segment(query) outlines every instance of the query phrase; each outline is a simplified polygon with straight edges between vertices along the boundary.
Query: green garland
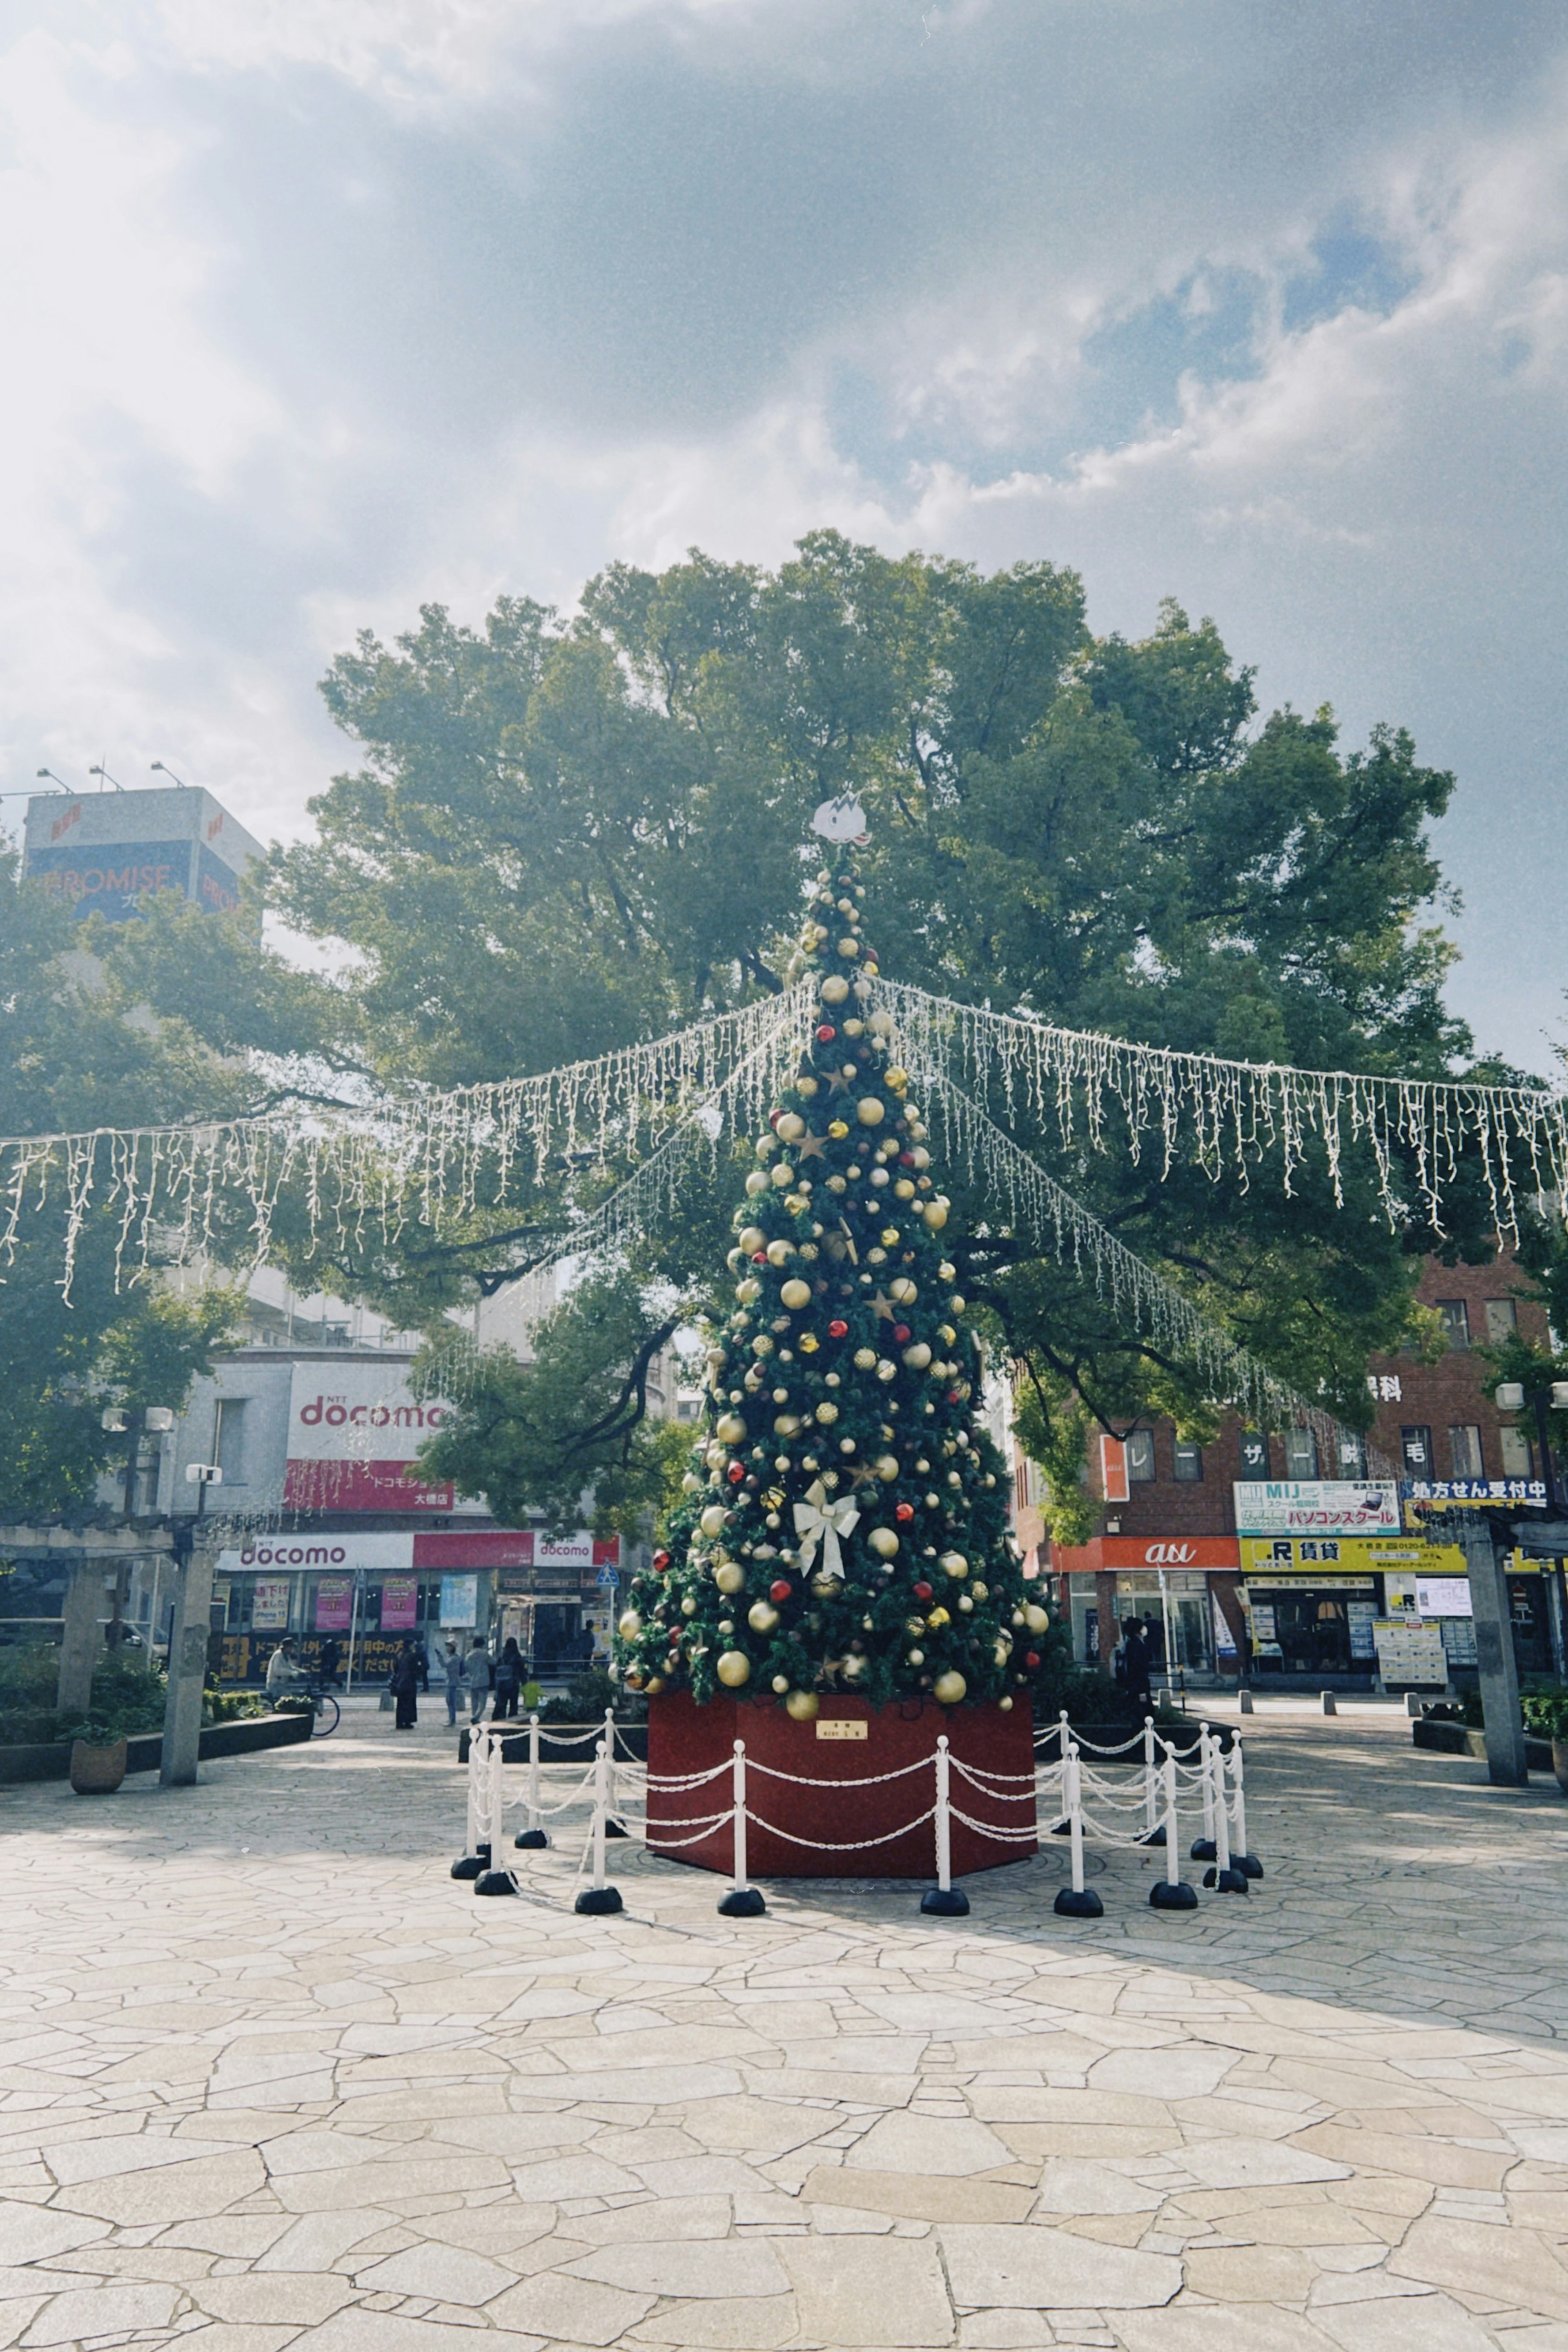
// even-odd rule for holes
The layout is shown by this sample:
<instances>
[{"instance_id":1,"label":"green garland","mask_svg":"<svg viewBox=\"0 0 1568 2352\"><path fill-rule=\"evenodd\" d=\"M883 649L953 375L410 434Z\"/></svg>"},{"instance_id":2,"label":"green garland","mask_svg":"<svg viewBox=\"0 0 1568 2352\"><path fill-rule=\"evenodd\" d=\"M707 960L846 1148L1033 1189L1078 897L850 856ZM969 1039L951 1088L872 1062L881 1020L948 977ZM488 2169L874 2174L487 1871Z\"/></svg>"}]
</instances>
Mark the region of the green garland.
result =
<instances>
[{"instance_id":1,"label":"green garland","mask_svg":"<svg viewBox=\"0 0 1568 2352\"><path fill-rule=\"evenodd\" d=\"M878 961L860 935L862 887L847 861L819 875L797 970L814 982L818 1024L757 1148L729 1260L736 1309L710 1328L704 1426L664 1549L630 1587L616 1644L616 1665L631 1690L776 1696L801 1719L816 1714L820 1689L859 1693L874 1703L933 1696L944 1704L1015 1703L1041 1669L1049 1618L1026 1580L1007 1528L1006 1465L973 1410L983 1367L941 1238L951 1204L936 1189L924 1124L894 1057L894 1021L867 1011Z\"/></svg>"}]
</instances>

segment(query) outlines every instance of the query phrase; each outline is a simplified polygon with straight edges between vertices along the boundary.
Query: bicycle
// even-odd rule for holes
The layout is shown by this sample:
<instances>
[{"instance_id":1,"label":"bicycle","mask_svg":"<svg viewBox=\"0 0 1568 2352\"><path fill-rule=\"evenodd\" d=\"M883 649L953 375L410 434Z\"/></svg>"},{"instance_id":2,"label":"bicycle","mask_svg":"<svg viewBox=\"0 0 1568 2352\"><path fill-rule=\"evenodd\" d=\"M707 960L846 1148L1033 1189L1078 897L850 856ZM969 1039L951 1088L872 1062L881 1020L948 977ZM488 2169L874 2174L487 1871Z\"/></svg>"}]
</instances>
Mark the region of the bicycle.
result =
<instances>
[{"instance_id":1,"label":"bicycle","mask_svg":"<svg viewBox=\"0 0 1568 2352\"><path fill-rule=\"evenodd\" d=\"M324 1685L318 1682L299 1686L279 1701L279 1712L309 1711L314 1718L310 1737L313 1739L330 1736L338 1727L342 1711L337 1699Z\"/></svg>"}]
</instances>

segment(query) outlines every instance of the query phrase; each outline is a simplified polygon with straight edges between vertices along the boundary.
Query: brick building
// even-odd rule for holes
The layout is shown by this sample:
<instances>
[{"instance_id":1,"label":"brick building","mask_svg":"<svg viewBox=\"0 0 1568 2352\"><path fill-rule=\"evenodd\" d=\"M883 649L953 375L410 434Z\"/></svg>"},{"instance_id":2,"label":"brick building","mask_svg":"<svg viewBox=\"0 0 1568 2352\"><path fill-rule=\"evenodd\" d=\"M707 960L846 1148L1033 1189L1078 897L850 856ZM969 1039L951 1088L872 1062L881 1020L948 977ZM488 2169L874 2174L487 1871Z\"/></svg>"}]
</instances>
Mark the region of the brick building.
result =
<instances>
[{"instance_id":1,"label":"brick building","mask_svg":"<svg viewBox=\"0 0 1568 2352\"><path fill-rule=\"evenodd\" d=\"M1527 1339L1546 1339L1544 1310L1512 1294L1521 1285L1509 1259L1478 1267L1425 1264L1417 1297L1441 1317L1447 1345L1432 1364L1410 1353L1374 1362L1367 1374L1378 1408L1367 1444L1346 1443L1337 1462L1322 1461L1310 1428L1262 1433L1228 1419L1211 1445L1183 1443L1170 1422L1153 1421L1091 1438L1087 1475L1100 1525L1085 1546L1051 1550L1038 1507L1038 1471L1020 1462L1016 1502L1019 1538L1046 1569L1072 1626L1075 1656L1107 1664L1123 1620L1152 1618L1174 1665L1197 1681L1237 1672L1241 1644L1248 1645L1257 1679L1368 1685L1378 1672L1378 1628L1424 1607L1430 1620L1443 1604L1444 1657L1461 1680L1475 1654L1459 1548L1428 1543L1406 1496L1396 1511L1382 1480L1395 1475L1405 1486L1540 1479L1532 1433L1481 1394L1488 1366L1475 1350L1518 1329ZM1359 1482L1383 1496L1382 1515L1365 1514L1374 1531L1321 1538L1238 1529L1237 1486L1268 1480ZM1564 1672L1563 1563L1515 1555L1509 1581L1520 1670L1527 1675Z\"/></svg>"}]
</instances>

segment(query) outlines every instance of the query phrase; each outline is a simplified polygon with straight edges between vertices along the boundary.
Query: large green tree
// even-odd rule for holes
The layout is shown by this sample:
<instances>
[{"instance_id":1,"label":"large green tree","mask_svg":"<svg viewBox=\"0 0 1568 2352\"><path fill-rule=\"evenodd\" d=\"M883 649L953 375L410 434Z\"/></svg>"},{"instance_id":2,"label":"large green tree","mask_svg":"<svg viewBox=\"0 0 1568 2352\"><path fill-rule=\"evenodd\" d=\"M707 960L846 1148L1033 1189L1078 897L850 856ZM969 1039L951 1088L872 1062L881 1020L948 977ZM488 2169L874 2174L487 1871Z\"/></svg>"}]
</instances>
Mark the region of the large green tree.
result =
<instances>
[{"instance_id":1,"label":"large green tree","mask_svg":"<svg viewBox=\"0 0 1568 2352\"><path fill-rule=\"evenodd\" d=\"M853 790L869 813L866 909L888 973L968 1003L1233 1058L1439 1077L1468 1065L1471 1041L1444 1008L1443 884L1427 836L1454 787L1392 726L1347 752L1330 710L1259 712L1251 673L1173 603L1143 641L1090 635L1076 574L1040 562L994 573L919 554L894 560L824 530L774 572L692 556L658 574L616 565L587 584L573 615L504 599L477 632L435 606L391 646L367 635L331 667L325 698L362 758L313 803L318 840L273 856L266 887L290 924L354 951L342 982L306 985L229 933L203 933L208 958L230 954L303 1084L358 1074L397 1090L499 1077L591 1055L780 988L801 904L803 825L816 801ZM1488 1245L1482 1188L1462 1165L1440 1236L1414 1206L1391 1231L1368 1163L1349 1155L1342 1207L1320 1160L1287 1196L1266 1151L1247 1181L1131 1157L1112 1128L1100 1152L1071 1151L1010 1107L1011 1130L1114 1229L1301 1391L1364 1421L1364 1360L1407 1331L1415 1259L1432 1246L1478 1256ZM1203 1383L1121 1326L1087 1285L1018 1236L994 1232L954 1165L966 1290L1035 1376L1042 1448L1066 1443L1070 1395L1115 1418L1155 1406L1200 1421ZM498 1213L340 1265L338 1277L409 1320L516 1275L617 1171L562 1167ZM142 992L197 1024L218 980L174 954L172 924L137 943ZM628 1268L697 1281L723 1193L710 1187ZM630 1360L617 1318L605 1320L605 1371Z\"/></svg>"}]
</instances>

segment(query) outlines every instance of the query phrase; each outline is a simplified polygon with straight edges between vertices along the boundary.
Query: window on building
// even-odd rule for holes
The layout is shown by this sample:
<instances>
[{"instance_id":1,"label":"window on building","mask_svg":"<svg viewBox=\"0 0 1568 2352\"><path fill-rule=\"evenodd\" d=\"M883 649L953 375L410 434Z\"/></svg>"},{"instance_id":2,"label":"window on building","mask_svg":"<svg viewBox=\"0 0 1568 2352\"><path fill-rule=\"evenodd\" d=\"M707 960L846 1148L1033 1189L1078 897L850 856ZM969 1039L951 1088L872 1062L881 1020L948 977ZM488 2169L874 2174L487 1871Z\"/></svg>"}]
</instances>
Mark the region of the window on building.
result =
<instances>
[{"instance_id":1,"label":"window on building","mask_svg":"<svg viewBox=\"0 0 1568 2352\"><path fill-rule=\"evenodd\" d=\"M1433 1476L1432 1445L1430 1428L1421 1426L1404 1426L1401 1431L1401 1453L1405 1475L1413 1480L1426 1481Z\"/></svg>"},{"instance_id":2,"label":"window on building","mask_svg":"<svg viewBox=\"0 0 1568 2352\"><path fill-rule=\"evenodd\" d=\"M221 1399L216 1402L211 1459L223 1473L223 1484L230 1486L244 1482L245 1399Z\"/></svg>"},{"instance_id":3,"label":"window on building","mask_svg":"<svg viewBox=\"0 0 1568 2352\"><path fill-rule=\"evenodd\" d=\"M1294 1480L1315 1480L1319 1475L1315 1435L1310 1428L1294 1427L1286 1430L1285 1436L1286 1473L1288 1478Z\"/></svg>"},{"instance_id":4,"label":"window on building","mask_svg":"<svg viewBox=\"0 0 1568 2352\"><path fill-rule=\"evenodd\" d=\"M1338 1476L1342 1479L1358 1480L1366 1475L1366 1453L1364 1440L1355 1433L1342 1433L1337 1440Z\"/></svg>"},{"instance_id":5,"label":"window on building","mask_svg":"<svg viewBox=\"0 0 1568 2352\"><path fill-rule=\"evenodd\" d=\"M1450 1425L1448 1433L1451 1474L1454 1478L1479 1479L1485 1475L1482 1461L1481 1434L1479 1424Z\"/></svg>"},{"instance_id":6,"label":"window on building","mask_svg":"<svg viewBox=\"0 0 1568 2352\"><path fill-rule=\"evenodd\" d=\"M1153 1432L1147 1430L1132 1430L1125 1440L1127 1472L1130 1482L1151 1482L1156 1477Z\"/></svg>"},{"instance_id":7,"label":"window on building","mask_svg":"<svg viewBox=\"0 0 1568 2352\"><path fill-rule=\"evenodd\" d=\"M1504 1426L1500 1432L1500 1448L1502 1471L1505 1477L1531 1477L1533 1474L1532 1449L1528 1436L1524 1431L1517 1427Z\"/></svg>"},{"instance_id":8,"label":"window on building","mask_svg":"<svg viewBox=\"0 0 1568 2352\"><path fill-rule=\"evenodd\" d=\"M1175 1480L1184 1483L1200 1483L1204 1475L1203 1453L1201 1445L1195 1442L1178 1438L1175 1443L1173 1465Z\"/></svg>"},{"instance_id":9,"label":"window on building","mask_svg":"<svg viewBox=\"0 0 1568 2352\"><path fill-rule=\"evenodd\" d=\"M1470 1333L1467 1302L1461 1299L1441 1300L1435 1302L1437 1314L1441 1318L1448 1349L1461 1350L1470 1347Z\"/></svg>"},{"instance_id":10,"label":"window on building","mask_svg":"<svg viewBox=\"0 0 1568 2352\"><path fill-rule=\"evenodd\" d=\"M1267 1479L1270 1474L1268 1440L1264 1433L1244 1430L1240 1436L1240 1456L1243 1479L1253 1481Z\"/></svg>"},{"instance_id":11,"label":"window on building","mask_svg":"<svg viewBox=\"0 0 1568 2352\"><path fill-rule=\"evenodd\" d=\"M1517 1307L1512 1297L1485 1301L1485 1321L1488 1345L1496 1347L1503 1345L1517 1333Z\"/></svg>"}]
</instances>

